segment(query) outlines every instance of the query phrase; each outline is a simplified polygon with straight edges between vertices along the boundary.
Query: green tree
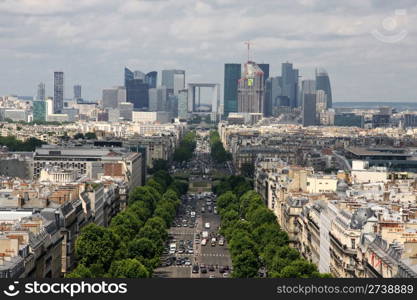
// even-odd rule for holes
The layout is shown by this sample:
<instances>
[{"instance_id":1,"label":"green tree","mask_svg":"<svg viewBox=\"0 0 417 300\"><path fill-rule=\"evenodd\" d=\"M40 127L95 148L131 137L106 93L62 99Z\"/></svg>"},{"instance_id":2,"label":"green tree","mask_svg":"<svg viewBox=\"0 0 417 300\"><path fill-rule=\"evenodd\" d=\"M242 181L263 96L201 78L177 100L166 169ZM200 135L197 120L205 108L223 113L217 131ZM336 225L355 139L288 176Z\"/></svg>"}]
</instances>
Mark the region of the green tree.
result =
<instances>
[{"instance_id":1,"label":"green tree","mask_svg":"<svg viewBox=\"0 0 417 300\"><path fill-rule=\"evenodd\" d=\"M87 132L85 135L85 139L91 140L92 139L97 139L96 133L92 132Z\"/></svg>"},{"instance_id":2,"label":"green tree","mask_svg":"<svg viewBox=\"0 0 417 300\"><path fill-rule=\"evenodd\" d=\"M147 259L151 259L157 256L157 247L155 243L151 240L147 238L136 238L129 243L128 248L129 256L132 258L140 259L141 257Z\"/></svg>"},{"instance_id":3,"label":"green tree","mask_svg":"<svg viewBox=\"0 0 417 300\"><path fill-rule=\"evenodd\" d=\"M161 194L163 194L165 190L164 186L159 183L153 178L152 178L148 180L147 185L153 188L159 192Z\"/></svg>"},{"instance_id":4,"label":"green tree","mask_svg":"<svg viewBox=\"0 0 417 300\"><path fill-rule=\"evenodd\" d=\"M260 265L258 260L256 256L251 250L245 250L233 257L233 264L234 268L232 274L233 278L253 278L258 276Z\"/></svg>"},{"instance_id":5,"label":"green tree","mask_svg":"<svg viewBox=\"0 0 417 300\"><path fill-rule=\"evenodd\" d=\"M82 264L83 263L79 264L78 265L72 272L66 274L65 277L66 278L76 278L80 279L89 278L93 278L93 275L89 268Z\"/></svg>"},{"instance_id":6,"label":"green tree","mask_svg":"<svg viewBox=\"0 0 417 300\"><path fill-rule=\"evenodd\" d=\"M157 159L152 162L153 167L149 170L149 173L153 174L154 173L161 170L166 171L168 171L169 168L168 161L163 159Z\"/></svg>"},{"instance_id":7,"label":"green tree","mask_svg":"<svg viewBox=\"0 0 417 300\"><path fill-rule=\"evenodd\" d=\"M83 133L77 133L74 135L74 139L84 139L85 138Z\"/></svg>"},{"instance_id":8,"label":"green tree","mask_svg":"<svg viewBox=\"0 0 417 300\"><path fill-rule=\"evenodd\" d=\"M99 263L103 265L105 269L109 267L114 258L115 251L119 245L118 237L109 229L93 224L89 224L82 229L80 236L76 239L75 251L80 263L88 267L93 264Z\"/></svg>"},{"instance_id":9,"label":"green tree","mask_svg":"<svg viewBox=\"0 0 417 300\"><path fill-rule=\"evenodd\" d=\"M150 276L149 272L145 266L140 262L136 259L126 259L122 260L118 260L113 262L110 268L109 273L112 278L147 278Z\"/></svg>"},{"instance_id":10,"label":"green tree","mask_svg":"<svg viewBox=\"0 0 417 300\"><path fill-rule=\"evenodd\" d=\"M118 214L111 220L110 229L116 234L124 241L128 241L132 239L136 236L143 224L143 223L133 212L129 211L125 211Z\"/></svg>"}]
</instances>

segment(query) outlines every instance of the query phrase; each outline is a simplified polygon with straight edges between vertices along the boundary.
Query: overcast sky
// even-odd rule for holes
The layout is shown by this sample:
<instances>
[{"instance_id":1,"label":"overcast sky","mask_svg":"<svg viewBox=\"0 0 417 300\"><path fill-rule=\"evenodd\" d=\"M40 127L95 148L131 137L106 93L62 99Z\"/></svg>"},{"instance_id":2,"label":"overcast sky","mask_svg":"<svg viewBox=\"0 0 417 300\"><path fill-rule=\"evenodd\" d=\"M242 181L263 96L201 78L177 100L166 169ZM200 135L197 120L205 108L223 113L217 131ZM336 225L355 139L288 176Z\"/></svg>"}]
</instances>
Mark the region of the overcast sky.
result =
<instances>
[{"instance_id":1,"label":"overcast sky","mask_svg":"<svg viewBox=\"0 0 417 300\"><path fill-rule=\"evenodd\" d=\"M224 62L245 62L247 54L244 41L250 39L253 43L252 59L258 62L271 63L271 75L281 75L281 62L292 61L304 78L313 78L316 65L327 69L331 80L335 101L351 100L356 101L417 101L417 0L411 0L229 0L213 0L209 1L181 0L0 0L0 95L16 94L32 96L36 94L36 86L41 81L46 83L47 95L53 95L53 70L65 71L65 97L69 98L73 96L72 86L78 83L82 85L84 98L93 100L101 98L101 89L123 84L123 66L145 72L167 68L186 69L187 82L213 82L223 84Z\"/></svg>"}]
</instances>

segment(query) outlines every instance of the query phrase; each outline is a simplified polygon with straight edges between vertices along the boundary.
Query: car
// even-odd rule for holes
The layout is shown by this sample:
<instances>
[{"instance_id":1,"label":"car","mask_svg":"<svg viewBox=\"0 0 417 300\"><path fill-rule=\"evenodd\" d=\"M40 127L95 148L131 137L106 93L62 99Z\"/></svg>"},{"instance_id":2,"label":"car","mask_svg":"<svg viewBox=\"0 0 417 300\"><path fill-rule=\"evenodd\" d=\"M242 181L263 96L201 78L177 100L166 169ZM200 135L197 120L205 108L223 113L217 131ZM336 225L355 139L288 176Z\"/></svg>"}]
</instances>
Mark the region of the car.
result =
<instances>
[{"instance_id":1,"label":"car","mask_svg":"<svg viewBox=\"0 0 417 300\"><path fill-rule=\"evenodd\" d=\"M194 253L193 249L187 249L186 253L189 254L193 254Z\"/></svg>"},{"instance_id":2,"label":"car","mask_svg":"<svg viewBox=\"0 0 417 300\"><path fill-rule=\"evenodd\" d=\"M207 211L211 213L212 212L212 208L213 207L209 206L206 208L209 210Z\"/></svg>"},{"instance_id":3,"label":"car","mask_svg":"<svg viewBox=\"0 0 417 300\"><path fill-rule=\"evenodd\" d=\"M201 209L201 213L205 213L205 207L202 207Z\"/></svg>"},{"instance_id":4,"label":"car","mask_svg":"<svg viewBox=\"0 0 417 300\"><path fill-rule=\"evenodd\" d=\"M201 242L202 247L203 246L206 246L207 243L207 239L203 239Z\"/></svg>"},{"instance_id":5,"label":"car","mask_svg":"<svg viewBox=\"0 0 417 300\"><path fill-rule=\"evenodd\" d=\"M220 266L219 269L219 273L225 273L224 267L222 266Z\"/></svg>"},{"instance_id":6,"label":"car","mask_svg":"<svg viewBox=\"0 0 417 300\"><path fill-rule=\"evenodd\" d=\"M210 228L210 223L208 222L206 223L205 224L205 228L208 229Z\"/></svg>"},{"instance_id":7,"label":"car","mask_svg":"<svg viewBox=\"0 0 417 300\"><path fill-rule=\"evenodd\" d=\"M220 239L218 243L220 247L221 246L224 246L224 239Z\"/></svg>"},{"instance_id":8,"label":"car","mask_svg":"<svg viewBox=\"0 0 417 300\"><path fill-rule=\"evenodd\" d=\"M214 214L217 214L218 213L217 208L218 207L214 207L214 211L213 209Z\"/></svg>"},{"instance_id":9,"label":"car","mask_svg":"<svg viewBox=\"0 0 417 300\"><path fill-rule=\"evenodd\" d=\"M184 263L185 266L191 266L191 261L188 259L186 259Z\"/></svg>"},{"instance_id":10,"label":"car","mask_svg":"<svg viewBox=\"0 0 417 300\"><path fill-rule=\"evenodd\" d=\"M200 267L200 268L201 273L207 273L207 269L205 265L203 263Z\"/></svg>"},{"instance_id":11,"label":"car","mask_svg":"<svg viewBox=\"0 0 417 300\"><path fill-rule=\"evenodd\" d=\"M176 259L176 264L177 266L182 265L182 262L179 258L177 261Z\"/></svg>"},{"instance_id":12,"label":"car","mask_svg":"<svg viewBox=\"0 0 417 300\"><path fill-rule=\"evenodd\" d=\"M225 278L229 277L229 273L228 272L224 272L226 273L223 273L223 277Z\"/></svg>"},{"instance_id":13,"label":"car","mask_svg":"<svg viewBox=\"0 0 417 300\"><path fill-rule=\"evenodd\" d=\"M195 273L199 273L199 266L197 265L193 265L192 268L192 273L197 274Z\"/></svg>"},{"instance_id":14,"label":"car","mask_svg":"<svg viewBox=\"0 0 417 300\"><path fill-rule=\"evenodd\" d=\"M224 268L225 271L230 271L230 269L228 265L225 265Z\"/></svg>"},{"instance_id":15,"label":"car","mask_svg":"<svg viewBox=\"0 0 417 300\"><path fill-rule=\"evenodd\" d=\"M212 274L210 275L209 276L210 280L211 278L215 278L216 277Z\"/></svg>"},{"instance_id":16,"label":"car","mask_svg":"<svg viewBox=\"0 0 417 300\"><path fill-rule=\"evenodd\" d=\"M215 270L214 265L209 265L208 268L209 273L210 272L214 272Z\"/></svg>"},{"instance_id":17,"label":"car","mask_svg":"<svg viewBox=\"0 0 417 300\"><path fill-rule=\"evenodd\" d=\"M211 245L212 247L216 246L216 238L213 237L211 240Z\"/></svg>"}]
</instances>

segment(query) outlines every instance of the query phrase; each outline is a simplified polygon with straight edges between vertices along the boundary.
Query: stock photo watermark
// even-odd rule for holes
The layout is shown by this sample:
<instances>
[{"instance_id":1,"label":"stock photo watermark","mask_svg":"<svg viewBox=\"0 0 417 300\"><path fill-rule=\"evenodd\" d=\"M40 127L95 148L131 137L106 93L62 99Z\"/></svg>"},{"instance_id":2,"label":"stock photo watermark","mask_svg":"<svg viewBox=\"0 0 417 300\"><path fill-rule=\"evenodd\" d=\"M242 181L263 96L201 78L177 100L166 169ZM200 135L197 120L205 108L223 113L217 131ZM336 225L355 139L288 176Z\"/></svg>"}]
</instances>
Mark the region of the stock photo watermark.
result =
<instances>
[{"instance_id":1,"label":"stock photo watermark","mask_svg":"<svg viewBox=\"0 0 417 300\"><path fill-rule=\"evenodd\" d=\"M385 43L396 43L401 41L407 37L408 33L406 29L407 15L407 11L404 9L398 9L394 11L393 16L389 16L382 20L382 28L375 29L371 31L371 34L378 40Z\"/></svg>"}]
</instances>

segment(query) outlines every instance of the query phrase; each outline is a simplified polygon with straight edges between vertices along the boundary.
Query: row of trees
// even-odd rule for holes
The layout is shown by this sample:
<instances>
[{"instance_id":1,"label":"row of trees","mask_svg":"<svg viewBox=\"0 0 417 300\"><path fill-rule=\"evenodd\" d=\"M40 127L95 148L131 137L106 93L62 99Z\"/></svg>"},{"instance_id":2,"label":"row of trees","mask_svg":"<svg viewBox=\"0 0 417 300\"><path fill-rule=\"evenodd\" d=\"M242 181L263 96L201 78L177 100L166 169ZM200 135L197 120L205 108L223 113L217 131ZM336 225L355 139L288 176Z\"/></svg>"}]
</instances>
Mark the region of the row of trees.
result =
<instances>
[{"instance_id":1,"label":"row of trees","mask_svg":"<svg viewBox=\"0 0 417 300\"><path fill-rule=\"evenodd\" d=\"M232 157L230 153L226 151L220 139L218 132L214 130L210 132L210 137L211 155L212 159L217 163L223 163L227 161L232 159Z\"/></svg>"},{"instance_id":2,"label":"row of trees","mask_svg":"<svg viewBox=\"0 0 417 300\"><path fill-rule=\"evenodd\" d=\"M77 133L74 135L74 139L86 139L90 140L93 139L97 139L96 133L92 132L88 132L84 135L83 133Z\"/></svg>"},{"instance_id":3,"label":"row of trees","mask_svg":"<svg viewBox=\"0 0 417 300\"><path fill-rule=\"evenodd\" d=\"M5 146L11 151L33 152L36 148L41 146L42 144L46 144L46 143L34 137L30 138L23 142L23 141L18 140L13 136L8 136L4 137L0 136L0 144L1 146Z\"/></svg>"},{"instance_id":4,"label":"row of trees","mask_svg":"<svg viewBox=\"0 0 417 300\"><path fill-rule=\"evenodd\" d=\"M182 162L189 161L193 157L193 153L196 147L196 135L195 131L191 131L186 134L185 135L180 144L175 151L173 159L177 162Z\"/></svg>"},{"instance_id":5,"label":"row of trees","mask_svg":"<svg viewBox=\"0 0 417 300\"><path fill-rule=\"evenodd\" d=\"M167 231L174 219L180 202L179 196L187 192L188 183L175 180L165 171L158 171L150 178L145 186L137 187L130 192L128 202L128 208L114 217L109 227L107 228L93 224L89 224L83 228L76 242L75 249L78 265L72 272L65 276L69 278L144 278L151 277L154 269L158 266L168 233Z\"/></svg>"},{"instance_id":6,"label":"row of trees","mask_svg":"<svg viewBox=\"0 0 417 300\"><path fill-rule=\"evenodd\" d=\"M232 176L225 179L214 188L221 194L217 201L218 210L222 220L221 231L228 241L234 269L232 275L236 278L251 278L259 276L259 270L263 268L267 270L268 277L279 278L305 278L328 277L328 274L320 274L316 266L301 257L297 250L289 246L289 238L285 231L281 230L274 214L264 204L259 194L252 190L251 184L244 177Z\"/></svg>"}]
</instances>

